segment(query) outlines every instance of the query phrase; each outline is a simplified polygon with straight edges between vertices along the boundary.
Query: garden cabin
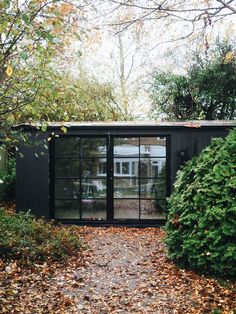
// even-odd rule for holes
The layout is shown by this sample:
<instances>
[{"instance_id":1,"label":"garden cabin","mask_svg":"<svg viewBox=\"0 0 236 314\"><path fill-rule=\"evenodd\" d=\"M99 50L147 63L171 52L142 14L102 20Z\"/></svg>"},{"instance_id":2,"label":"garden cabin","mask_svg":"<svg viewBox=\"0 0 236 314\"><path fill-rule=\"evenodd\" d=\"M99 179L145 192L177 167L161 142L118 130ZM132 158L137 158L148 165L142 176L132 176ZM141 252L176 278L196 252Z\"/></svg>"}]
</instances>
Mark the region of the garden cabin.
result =
<instances>
[{"instance_id":1,"label":"garden cabin","mask_svg":"<svg viewBox=\"0 0 236 314\"><path fill-rule=\"evenodd\" d=\"M226 136L231 128L235 126L235 121L191 121L187 122L114 122L106 123L102 122L61 123L50 123L44 132L39 126L27 124L16 126L29 135L29 143L19 148L17 160L17 198L16 202L18 211L30 209L38 217L42 216L58 220L67 223L103 225L119 224L132 225L156 225L164 222L166 218L166 200L171 192L177 171L185 162L201 152L210 142L212 138Z\"/></svg>"}]
</instances>

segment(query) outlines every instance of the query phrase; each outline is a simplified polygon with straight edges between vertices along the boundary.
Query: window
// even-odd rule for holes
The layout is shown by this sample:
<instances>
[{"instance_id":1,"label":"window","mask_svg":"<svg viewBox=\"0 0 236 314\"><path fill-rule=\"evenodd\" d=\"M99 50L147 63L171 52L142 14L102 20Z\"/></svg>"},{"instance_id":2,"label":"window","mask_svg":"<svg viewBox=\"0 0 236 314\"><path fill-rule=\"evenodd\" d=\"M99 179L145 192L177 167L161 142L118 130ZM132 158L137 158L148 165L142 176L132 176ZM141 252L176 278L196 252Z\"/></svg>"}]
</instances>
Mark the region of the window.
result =
<instances>
[{"instance_id":1,"label":"window","mask_svg":"<svg viewBox=\"0 0 236 314\"><path fill-rule=\"evenodd\" d=\"M99 164L98 171L98 175L106 175L106 162L100 162Z\"/></svg>"},{"instance_id":2,"label":"window","mask_svg":"<svg viewBox=\"0 0 236 314\"><path fill-rule=\"evenodd\" d=\"M115 161L114 166L114 174L118 176L135 176L137 171L138 171L138 160L136 161Z\"/></svg>"}]
</instances>

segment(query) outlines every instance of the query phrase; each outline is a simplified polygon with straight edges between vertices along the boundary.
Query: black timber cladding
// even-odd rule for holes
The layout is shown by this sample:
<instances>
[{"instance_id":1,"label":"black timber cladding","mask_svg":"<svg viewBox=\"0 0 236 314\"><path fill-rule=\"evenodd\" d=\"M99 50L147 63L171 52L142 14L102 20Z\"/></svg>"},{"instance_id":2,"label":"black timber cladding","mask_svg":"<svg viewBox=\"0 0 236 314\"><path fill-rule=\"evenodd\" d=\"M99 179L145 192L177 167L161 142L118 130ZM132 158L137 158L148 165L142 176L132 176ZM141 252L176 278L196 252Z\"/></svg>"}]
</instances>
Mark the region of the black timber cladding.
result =
<instances>
[{"instance_id":1,"label":"black timber cladding","mask_svg":"<svg viewBox=\"0 0 236 314\"><path fill-rule=\"evenodd\" d=\"M53 164L50 161L50 150L45 149L45 143L48 143L48 138L53 133L65 136L75 135L102 136L125 136L129 135L136 136L167 136L169 139L169 146L167 151L170 157L169 180L169 186L172 188L177 171L183 163L201 152L203 148L207 146L213 137L223 137L227 135L230 129L235 126L235 121L194 121L190 122L149 122L145 123L143 122L127 123L123 122L101 123L70 123L64 124L67 129L66 135L61 129L63 123L53 123L49 125L46 132L39 131L36 126L24 124L17 127L30 134L31 145L21 146L19 153L23 154L23 158L19 156L17 160L17 210L26 210L31 209L34 214L38 217L43 216L47 218L52 217L52 206L49 201L52 199L53 188L50 189L50 167L53 168Z\"/></svg>"}]
</instances>

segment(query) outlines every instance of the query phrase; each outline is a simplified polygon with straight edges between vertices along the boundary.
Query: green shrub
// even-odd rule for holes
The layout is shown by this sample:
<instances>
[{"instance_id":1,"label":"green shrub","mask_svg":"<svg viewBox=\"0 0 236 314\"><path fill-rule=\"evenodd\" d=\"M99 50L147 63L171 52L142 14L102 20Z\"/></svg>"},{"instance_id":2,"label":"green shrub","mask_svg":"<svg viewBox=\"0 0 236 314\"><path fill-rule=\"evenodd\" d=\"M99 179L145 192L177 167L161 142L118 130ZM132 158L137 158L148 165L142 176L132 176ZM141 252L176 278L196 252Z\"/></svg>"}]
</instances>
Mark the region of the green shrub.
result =
<instances>
[{"instance_id":1,"label":"green shrub","mask_svg":"<svg viewBox=\"0 0 236 314\"><path fill-rule=\"evenodd\" d=\"M179 265L192 268L205 273L209 273L220 276L236 277L236 171L236 130L232 130L226 139L214 139L209 147L208 147L197 157L188 162L184 168L178 172L174 191L170 198L168 207L169 211L166 229L166 241L170 258L176 261Z\"/></svg>"},{"instance_id":2,"label":"green shrub","mask_svg":"<svg viewBox=\"0 0 236 314\"><path fill-rule=\"evenodd\" d=\"M53 222L47 222L42 219L37 220L29 213L23 213L23 212L13 215L8 215L2 207L0 210L0 256L5 259L38 260L62 260L71 255L74 255L81 247L81 242L75 228L73 227L59 227L54 225Z\"/></svg>"},{"instance_id":3,"label":"green shrub","mask_svg":"<svg viewBox=\"0 0 236 314\"><path fill-rule=\"evenodd\" d=\"M15 198L15 193L16 173L16 158L14 157L10 157L7 162L7 167L6 171L2 170L0 170L0 180L3 181L3 185L1 189L0 196L0 200L5 201L14 200Z\"/></svg>"}]
</instances>

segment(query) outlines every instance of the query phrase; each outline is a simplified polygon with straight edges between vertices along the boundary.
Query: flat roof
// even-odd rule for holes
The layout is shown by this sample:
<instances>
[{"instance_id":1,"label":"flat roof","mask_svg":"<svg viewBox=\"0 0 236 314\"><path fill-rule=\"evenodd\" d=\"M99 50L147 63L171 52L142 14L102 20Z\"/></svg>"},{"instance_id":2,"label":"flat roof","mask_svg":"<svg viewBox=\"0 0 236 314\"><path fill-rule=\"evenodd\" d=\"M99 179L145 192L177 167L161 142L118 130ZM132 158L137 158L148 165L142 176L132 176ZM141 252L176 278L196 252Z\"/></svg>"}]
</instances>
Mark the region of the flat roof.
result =
<instances>
[{"instance_id":1,"label":"flat roof","mask_svg":"<svg viewBox=\"0 0 236 314\"><path fill-rule=\"evenodd\" d=\"M142 128L146 127L169 128L167 127L173 128L177 127L188 128L214 127L231 127L236 126L236 120L193 120L189 121L166 121L162 122L158 121L120 121L98 122L59 122L37 123L29 123L19 124L14 127L15 128L32 129L36 129L46 125L48 129L57 129L63 126L70 128L89 128L93 127L104 128L113 128L113 127L117 128L122 127L120 128L133 127L142 127Z\"/></svg>"}]
</instances>

